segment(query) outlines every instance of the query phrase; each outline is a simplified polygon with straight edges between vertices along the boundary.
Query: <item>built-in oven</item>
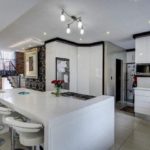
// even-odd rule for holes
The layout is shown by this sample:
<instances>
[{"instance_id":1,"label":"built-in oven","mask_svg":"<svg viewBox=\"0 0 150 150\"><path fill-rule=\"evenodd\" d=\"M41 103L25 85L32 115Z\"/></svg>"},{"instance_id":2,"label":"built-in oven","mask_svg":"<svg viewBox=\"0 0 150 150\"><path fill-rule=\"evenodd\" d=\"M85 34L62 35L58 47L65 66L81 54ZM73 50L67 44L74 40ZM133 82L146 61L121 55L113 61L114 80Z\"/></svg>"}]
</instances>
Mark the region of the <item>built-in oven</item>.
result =
<instances>
[{"instance_id":1,"label":"built-in oven","mask_svg":"<svg viewBox=\"0 0 150 150\"><path fill-rule=\"evenodd\" d=\"M136 75L150 76L150 64L136 64Z\"/></svg>"}]
</instances>

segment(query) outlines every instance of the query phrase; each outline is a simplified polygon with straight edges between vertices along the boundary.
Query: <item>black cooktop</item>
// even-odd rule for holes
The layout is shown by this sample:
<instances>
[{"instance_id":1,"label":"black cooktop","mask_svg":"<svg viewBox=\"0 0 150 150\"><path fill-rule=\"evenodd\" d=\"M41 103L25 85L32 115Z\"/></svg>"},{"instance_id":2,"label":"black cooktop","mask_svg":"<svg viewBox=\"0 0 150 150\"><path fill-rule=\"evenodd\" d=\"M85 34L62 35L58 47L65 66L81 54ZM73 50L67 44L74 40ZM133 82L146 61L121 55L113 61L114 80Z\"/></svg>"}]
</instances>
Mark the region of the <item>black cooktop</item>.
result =
<instances>
[{"instance_id":1,"label":"black cooktop","mask_svg":"<svg viewBox=\"0 0 150 150\"><path fill-rule=\"evenodd\" d=\"M78 93L70 92L65 92L60 94L65 97L74 97L80 100L89 100L93 98L95 98L95 96L82 94Z\"/></svg>"}]
</instances>

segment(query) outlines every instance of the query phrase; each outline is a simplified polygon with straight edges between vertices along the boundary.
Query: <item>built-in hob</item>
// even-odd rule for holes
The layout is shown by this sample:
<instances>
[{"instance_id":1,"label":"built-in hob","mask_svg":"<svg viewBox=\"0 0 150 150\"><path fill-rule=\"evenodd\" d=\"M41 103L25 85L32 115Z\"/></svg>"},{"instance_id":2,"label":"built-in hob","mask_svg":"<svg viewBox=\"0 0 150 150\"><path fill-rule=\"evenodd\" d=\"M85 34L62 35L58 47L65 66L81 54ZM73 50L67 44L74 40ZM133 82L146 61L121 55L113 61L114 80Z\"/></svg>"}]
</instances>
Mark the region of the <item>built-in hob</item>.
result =
<instances>
[{"instance_id":1,"label":"built-in hob","mask_svg":"<svg viewBox=\"0 0 150 150\"><path fill-rule=\"evenodd\" d=\"M95 98L95 96L82 94L78 93L70 92L64 92L60 94L65 97L74 97L80 100L89 100L93 98Z\"/></svg>"}]
</instances>

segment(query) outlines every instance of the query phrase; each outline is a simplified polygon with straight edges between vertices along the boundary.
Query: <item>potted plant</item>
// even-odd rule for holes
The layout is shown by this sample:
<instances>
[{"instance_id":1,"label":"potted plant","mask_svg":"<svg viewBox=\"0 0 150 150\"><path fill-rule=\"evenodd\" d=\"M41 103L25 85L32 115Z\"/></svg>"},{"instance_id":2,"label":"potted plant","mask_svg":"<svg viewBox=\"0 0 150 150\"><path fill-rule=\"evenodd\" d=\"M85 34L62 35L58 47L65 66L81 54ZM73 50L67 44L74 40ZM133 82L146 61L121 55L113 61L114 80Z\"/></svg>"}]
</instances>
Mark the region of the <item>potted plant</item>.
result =
<instances>
[{"instance_id":1,"label":"potted plant","mask_svg":"<svg viewBox=\"0 0 150 150\"><path fill-rule=\"evenodd\" d=\"M55 85L55 91L56 89L55 94L56 96L60 96L60 92L62 87L62 85L64 82L64 80L54 80L50 82Z\"/></svg>"}]
</instances>

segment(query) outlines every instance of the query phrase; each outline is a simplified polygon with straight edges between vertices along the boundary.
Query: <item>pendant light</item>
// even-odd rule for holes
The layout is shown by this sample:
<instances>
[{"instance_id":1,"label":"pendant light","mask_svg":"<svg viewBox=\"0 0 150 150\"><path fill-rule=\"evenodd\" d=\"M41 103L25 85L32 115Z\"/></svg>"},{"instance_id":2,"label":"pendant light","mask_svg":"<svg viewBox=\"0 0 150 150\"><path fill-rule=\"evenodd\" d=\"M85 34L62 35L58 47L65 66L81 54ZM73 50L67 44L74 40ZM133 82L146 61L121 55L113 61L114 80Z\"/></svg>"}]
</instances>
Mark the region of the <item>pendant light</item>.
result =
<instances>
[{"instance_id":1,"label":"pendant light","mask_svg":"<svg viewBox=\"0 0 150 150\"><path fill-rule=\"evenodd\" d=\"M78 22L78 28L81 29L83 25L82 20L81 22L81 17Z\"/></svg>"},{"instance_id":2,"label":"pendant light","mask_svg":"<svg viewBox=\"0 0 150 150\"><path fill-rule=\"evenodd\" d=\"M64 10L63 10L60 17L61 22L64 22L66 19L64 14Z\"/></svg>"},{"instance_id":3,"label":"pendant light","mask_svg":"<svg viewBox=\"0 0 150 150\"><path fill-rule=\"evenodd\" d=\"M67 22L67 26L66 33L69 34L71 33L71 31L70 27L75 23L78 23L76 24L78 29L80 30L80 34L83 35L85 31L84 30L82 19L81 17L78 17L74 15L71 15L68 13L63 9L61 12L61 14L60 18L61 22L62 22L66 21L66 18L68 23Z\"/></svg>"},{"instance_id":4,"label":"pendant light","mask_svg":"<svg viewBox=\"0 0 150 150\"><path fill-rule=\"evenodd\" d=\"M84 28L82 27L80 31L80 34L83 35L84 33Z\"/></svg>"},{"instance_id":5,"label":"pendant light","mask_svg":"<svg viewBox=\"0 0 150 150\"><path fill-rule=\"evenodd\" d=\"M68 23L68 26L66 30L66 33L69 34L71 33L70 25Z\"/></svg>"}]
</instances>

